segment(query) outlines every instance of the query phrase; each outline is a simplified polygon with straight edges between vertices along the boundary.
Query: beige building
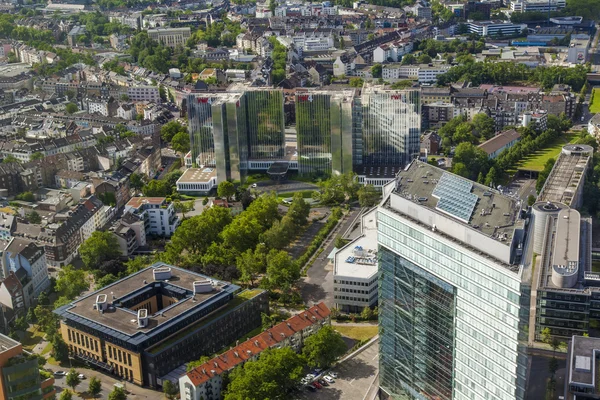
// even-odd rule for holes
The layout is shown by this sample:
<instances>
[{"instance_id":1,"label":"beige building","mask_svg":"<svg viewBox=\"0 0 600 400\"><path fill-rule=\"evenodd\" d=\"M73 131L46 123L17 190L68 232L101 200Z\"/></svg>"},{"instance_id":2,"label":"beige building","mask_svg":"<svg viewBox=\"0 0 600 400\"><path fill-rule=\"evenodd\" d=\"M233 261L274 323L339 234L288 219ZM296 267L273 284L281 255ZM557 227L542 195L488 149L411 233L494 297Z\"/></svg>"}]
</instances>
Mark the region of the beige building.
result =
<instances>
[{"instance_id":1,"label":"beige building","mask_svg":"<svg viewBox=\"0 0 600 400\"><path fill-rule=\"evenodd\" d=\"M189 27L185 27L183 28L163 28L149 29L148 34L151 39L158 41L169 47L175 47L179 45L184 46L191 35L191 31Z\"/></svg>"}]
</instances>

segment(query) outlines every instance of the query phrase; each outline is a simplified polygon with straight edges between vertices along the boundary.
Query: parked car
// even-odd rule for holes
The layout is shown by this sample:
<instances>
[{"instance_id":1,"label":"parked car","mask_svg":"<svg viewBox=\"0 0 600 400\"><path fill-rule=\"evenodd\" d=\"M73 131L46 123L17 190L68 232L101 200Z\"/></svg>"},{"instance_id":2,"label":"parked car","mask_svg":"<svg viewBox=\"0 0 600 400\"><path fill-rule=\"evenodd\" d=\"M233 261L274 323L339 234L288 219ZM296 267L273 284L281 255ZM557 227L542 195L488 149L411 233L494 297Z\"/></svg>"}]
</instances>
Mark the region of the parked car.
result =
<instances>
[{"instance_id":1,"label":"parked car","mask_svg":"<svg viewBox=\"0 0 600 400\"><path fill-rule=\"evenodd\" d=\"M323 386L329 386L329 385L325 379L320 379L318 380L319 384L321 384Z\"/></svg>"},{"instance_id":2,"label":"parked car","mask_svg":"<svg viewBox=\"0 0 600 400\"><path fill-rule=\"evenodd\" d=\"M313 386L318 389L322 389L322 385L320 384L316 381L312 383Z\"/></svg>"},{"instance_id":3,"label":"parked car","mask_svg":"<svg viewBox=\"0 0 600 400\"><path fill-rule=\"evenodd\" d=\"M326 382L330 383L334 383L336 381L330 376L324 376L323 378Z\"/></svg>"},{"instance_id":4,"label":"parked car","mask_svg":"<svg viewBox=\"0 0 600 400\"><path fill-rule=\"evenodd\" d=\"M306 375L306 379L311 380L315 379L316 376L314 374L310 374L310 373Z\"/></svg>"},{"instance_id":5,"label":"parked car","mask_svg":"<svg viewBox=\"0 0 600 400\"><path fill-rule=\"evenodd\" d=\"M78 377L81 381L82 380L86 379L85 375L83 374L79 374Z\"/></svg>"},{"instance_id":6,"label":"parked car","mask_svg":"<svg viewBox=\"0 0 600 400\"><path fill-rule=\"evenodd\" d=\"M336 373L333 371L329 371L327 375L333 378L337 378L338 377L337 373Z\"/></svg>"},{"instance_id":7,"label":"parked car","mask_svg":"<svg viewBox=\"0 0 600 400\"><path fill-rule=\"evenodd\" d=\"M255 184L251 184L253 185L250 187L255 188L257 187L257 183L253 183Z\"/></svg>"},{"instance_id":8,"label":"parked car","mask_svg":"<svg viewBox=\"0 0 600 400\"><path fill-rule=\"evenodd\" d=\"M54 375L57 376L61 377L62 376L66 376L66 372L64 371L59 370L59 371L54 372Z\"/></svg>"},{"instance_id":9,"label":"parked car","mask_svg":"<svg viewBox=\"0 0 600 400\"><path fill-rule=\"evenodd\" d=\"M305 388L310 391L313 392L317 391L316 390L316 388L311 385L306 385Z\"/></svg>"}]
</instances>

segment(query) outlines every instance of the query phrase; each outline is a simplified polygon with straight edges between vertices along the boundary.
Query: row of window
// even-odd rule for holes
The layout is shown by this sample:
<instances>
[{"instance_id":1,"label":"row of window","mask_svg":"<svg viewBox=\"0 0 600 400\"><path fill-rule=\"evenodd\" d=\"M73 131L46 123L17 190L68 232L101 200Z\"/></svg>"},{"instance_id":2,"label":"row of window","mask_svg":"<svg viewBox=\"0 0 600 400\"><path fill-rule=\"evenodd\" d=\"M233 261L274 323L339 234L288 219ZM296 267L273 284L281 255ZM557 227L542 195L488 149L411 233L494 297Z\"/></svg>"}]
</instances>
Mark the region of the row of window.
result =
<instances>
[{"instance_id":1,"label":"row of window","mask_svg":"<svg viewBox=\"0 0 600 400\"><path fill-rule=\"evenodd\" d=\"M99 345L97 340L88 336L67 328L69 342L76 344L92 351L99 352Z\"/></svg>"},{"instance_id":2,"label":"row of window","mask_svg":"<svg viewBox=\"0 0 600 400\"><path fill-rule=\"evenodd\" d=\"M131 354L124 351L122 351L118 348L114 347L110 345L107 345L108 357L110 359L117 361L126 365L133 366Z\"/></svg>"},{"instance_id":3,"label":"row of window","mask_svg":"<svg viewBox=\"0 0 600 400\"><path fill-rule=\"evenodd\" d=\"M374 279L367 283L368 282L360 282L354 281L340 280L334 279L334 284L343 284L347 285L364 286L370 286L376 283L377 282L377 278L374 278Z\"/></svg>"}]
</instances>

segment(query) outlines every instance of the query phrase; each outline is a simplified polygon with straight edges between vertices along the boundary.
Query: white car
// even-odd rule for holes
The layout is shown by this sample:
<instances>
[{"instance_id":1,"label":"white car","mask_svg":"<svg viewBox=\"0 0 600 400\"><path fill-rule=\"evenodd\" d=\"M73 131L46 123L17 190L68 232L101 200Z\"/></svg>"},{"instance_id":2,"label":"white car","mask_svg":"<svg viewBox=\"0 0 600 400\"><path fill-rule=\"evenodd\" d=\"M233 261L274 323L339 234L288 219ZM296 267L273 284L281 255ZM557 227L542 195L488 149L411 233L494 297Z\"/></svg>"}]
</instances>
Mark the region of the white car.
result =
<instances>
[{"instance_id":1,"label":"white car","mask_svg":"<svg viewBox=\"0 0 600 400\"><path fill-rule=\"evenodd\" d=\"M66 372L62 371L59 370L59 371L54 372L54 375L57 376L66 376Z\"/></svg>"},{"instance_id":2,"label":"white car","mask_svg":"<svg viewBox=\"0 0 600 400\"><path fill-rule=\"evenodd\" d=\"M323 378L326 382L331 384L335 382L335 381L331 376L327 375L326 374Z\"/></svg>"},{"instance_id":3,"label":"white car","mask_svg":"<svg viewBox=\"0 0 600 400\"><path fill-rule=\"evenodd\" d=\"M327 375L332 378L336 378L338 377L337 373L336 373L332 371L329 371Z\"/></svg>"},{"instance_id":4,"label":"white car","mask_svg":"<svg viewBox=\"0 0 600 400\"><path fill-rule=\"evenodd\" d=\"M306 379L310 380L314 380L316 376L313 374L307 374Z\"/></svg>"},{"instance_id":5,"label":"white car","mask_svg":"<svg viewBox=\"0 0 600 400\"><path fill-rule=\"evenodd\" d=\"M80 380L86 379L86 378L84 374L79 374L78 377Z\"/></svg>"},{"instance_id":6,"label":"white car","mask_svg":"<svg viewBox=\"0 0 600 400\"><path fill-rule=\"evenodd\" d=\"M251 187L253 188L257 188L257 183L254 183L254 185L253 183Z\"/></svg>"}]
</instances>

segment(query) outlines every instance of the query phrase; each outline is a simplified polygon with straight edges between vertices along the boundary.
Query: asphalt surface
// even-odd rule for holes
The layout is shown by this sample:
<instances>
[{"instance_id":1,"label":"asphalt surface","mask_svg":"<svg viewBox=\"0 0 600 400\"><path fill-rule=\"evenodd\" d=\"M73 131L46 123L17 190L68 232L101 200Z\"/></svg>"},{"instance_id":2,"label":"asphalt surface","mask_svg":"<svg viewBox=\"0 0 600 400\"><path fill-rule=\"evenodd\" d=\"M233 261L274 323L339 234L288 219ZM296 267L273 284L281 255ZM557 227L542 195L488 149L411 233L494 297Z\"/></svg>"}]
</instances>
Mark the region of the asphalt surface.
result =
<instances>
[{"instance_id":1,"label":"asphalt surface","mask_svg":"<svg viewBox=\"0 0 600 400\"><path fill-rule=\"evenodd\" d=\"M549 371L549 362L552 357L533 355L531 358L531 362L529 374L529 378L526 395L526 400L539 400L545 398L546 388L546 383L551 375ZM563 395L566 368L565 370L566 363L565 359L558 358L559 364L559 368L556 373L555 377L556 381L556 388L555 395L553 400L558 400L559 396Z\"/></svg>"},{"instance_id":2,"label":"asphalt surface","mask_svg":"<svg viewBox=\"0 0 600 400\"><path fill-rule=\"evenodd\" d=\"M370 400L374 398L370 395L375 393L378 386L378 378L379 348L378 341L374 341L361 352L335 366L333 370L339 375L334 383L320 389L315 392L311 392L305 389L295 398L299 399L332 400Z\"/></svg>"},{"instance_id":3,"label":"asphalt surface","mask_svg":"<svg viewBox=\"0 0 600 400\"><path fill-rule=\"evenodd\" d=\"M268 180L270 181L261 181L256 183L257 187L255 189L262 192L276 191L278 193L286 193L300 191L311 190L315 190L319 187L315 184L298 181L285 181L279 182Z\"/></svg>"},{"instance_id":4,"label":"asphalt surface","mask_svg":"<svg viewBox=\"0 0 600 400\"><path fill-rule=\"evenodd\" d=\"M346 232L350 228L361 209L359 208L354 208L345 216L343 221L324 244L324 250L307 271L307 275L300 284L302 297L305 304L312 305L322 301L329 307L333 307L333 265L329 263L327 257L334 248L334 242L336 237Z\"/></svg>"}]
</instances>

